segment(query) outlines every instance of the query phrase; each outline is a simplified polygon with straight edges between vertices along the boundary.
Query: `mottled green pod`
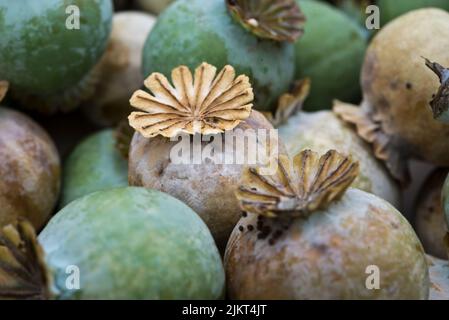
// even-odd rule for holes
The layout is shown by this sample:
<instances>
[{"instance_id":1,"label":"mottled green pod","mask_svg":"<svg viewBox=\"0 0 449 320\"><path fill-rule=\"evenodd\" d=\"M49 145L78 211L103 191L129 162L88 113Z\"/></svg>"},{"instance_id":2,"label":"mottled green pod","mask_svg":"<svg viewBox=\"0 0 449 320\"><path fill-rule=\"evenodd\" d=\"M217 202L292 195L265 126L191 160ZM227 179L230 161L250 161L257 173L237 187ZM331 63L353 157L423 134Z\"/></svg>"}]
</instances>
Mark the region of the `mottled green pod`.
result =
<instances>
[{"instance_id":1,"label":"mottled green pod","mask_svg":"<svg viewBox=\"0 0 449 320\"><path fill-rule=\"evenodd\" d=\"M372 153L369 145L361 139L353 128L345 123L340 119L331 111L321 111L319 112L300 112L292 117L283 125L279 127L279 133L290 155L294 155L305 149L309 149L323 154L329 150L333 149L347 155L352 155L353 158L358 161L361 169L359 174L352 185L352 187L374 194L387 201L397 208L401 208L401 198L398 184L394 180L389 174L385 167Z\"/></svg>"},{"instance_id":2,"label":"mottled green pod","mask_svg":"<svg viewBox=\"0 0 449 320\"><path fill-rule=\"evenodd\" d=\"M171 74L171 70L180 65L186 65L192 70L203 62L210 63L220 69L228 64L234 66L238 74L247 74L251 79L256 99L255 108L261 110L269 110L274 108L280 95L287 91L294 78L294 66L293 45L286 42L278 42L259 38L249 31L245 30L231 15L226 6L226 0L179 0L172 4L158 19L146 42L143 57L143 72L145 77L156 71L166 75Z\"/></svg>"},{"instance_id":3,"label":"mottled green pod","mask_svg":"<svg viewBox=\"0 0 449 320\"><path fill-rule=\"evenodd\" d=\"M96 192L73 202L55 215L39 236L39 241L45 252L46 266L53 278L53 285L51 289L54 298L63 299L218 299L222 297L224 285L224 274L220 256L209 231L198 215L183 203L161 192L140 188L128 187ZM68 266L75 266L79 269L80 283L80 290L69 290L66 285Z\"/></svg>"},{"instance_id":4,"label":"mottled green pod","mask_svg":"<svg viewBox=\"0 0 449 320\"><path fill-rule=\"evenodd\" d=\"M359 81L361 68L366 48L366 39L359 25L337 9L327 4L315 1L296 0L307 18L305 26L305 34L295 43L295 79L301 79L307 77L311 78L312 84L311 94L305 104L306 109L310 110L331 109L333 99L338 99L357 102L361 95Z\"/></svg>"},{"instance_id":5,"label":"mottled green pod","mask_svg":"<svg viewBox=\"0 0 449 320\"><path fill-rule=\"evenodd\" d=\"M413 10L431 7L444 9L449 11L449 1L445 0L393 0L395 1L387 0L378 0L377 4L380 9L381 16L381 20L382 24L385 24L399 16Z\"/></svg>"},{"instance_id":6,"label":"mottled green pod","mask_svg":"<svg viewBox=\"0 0 449 320\"><path fill-rule=\"evenodd\" d=\"M127 162L120 154L116 147L115 136L113 130L104 130L92 135L79 144L70 155L67 159L64 167L63 178L62 196L60 206L62 207L75 200L93 192L116 187L128 186L128 175Z\"/></svg>"},{"instance_id":7,"label":"mottled green pod","mask_svg":"<svg viewBox=\"0 0 449 320\"><path fill-rule=\"evenodd\" d=\"M88 75L103 54L111 28L112 10L112 0L72 0L68 1L60 0L48 0L44 1L24 0L18 1L0 0L0 71L0 78L10 82L15 95L19 98L26 99L32 97L43 101L41 107L43 111L50 112L56 109L69 109L77 105L91 89L92 80ZM79 26L75 18L79 11Z\"/></svg>"}]
</instances>

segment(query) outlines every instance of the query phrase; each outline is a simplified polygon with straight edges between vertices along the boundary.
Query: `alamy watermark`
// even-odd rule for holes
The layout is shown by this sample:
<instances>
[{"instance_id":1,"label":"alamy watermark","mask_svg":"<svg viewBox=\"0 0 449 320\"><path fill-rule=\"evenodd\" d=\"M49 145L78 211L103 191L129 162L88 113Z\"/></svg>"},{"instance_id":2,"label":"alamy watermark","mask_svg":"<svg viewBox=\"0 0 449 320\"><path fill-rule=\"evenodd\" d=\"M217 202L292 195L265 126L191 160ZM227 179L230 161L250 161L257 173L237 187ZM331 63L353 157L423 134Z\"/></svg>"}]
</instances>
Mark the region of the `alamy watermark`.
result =
<instances>
[{"instance_id":1,"label":"alamy watermark","mask_svg":"<svg viewBox=\"0 0 449 320\"><path fill-rule=\"evenodd\" d=\"M174 165L199 164L212 163L218 165L246 165L259 167L262 175L272 175L276 173L278 164L279 142L278 130L274 129L248 129L244 130L240 128L228 131L222 134L208 135L195 134L197 135L180 134L170 139L173 142L178 142L170 149L170 160Z\"/></svg>"},{"instance_id":2,"label":"alamy watermark","mask_svg":"<svg viewBox=\"0 0 449 320\"><path fill-rule=\"evenodd\" d=\"M79 30L80 28L80 21L81 13L79 7L75 5L70 5L66 7L65 13L68 15L65 22L66 28L69 30Z\"/></svg>"}]
</instances>

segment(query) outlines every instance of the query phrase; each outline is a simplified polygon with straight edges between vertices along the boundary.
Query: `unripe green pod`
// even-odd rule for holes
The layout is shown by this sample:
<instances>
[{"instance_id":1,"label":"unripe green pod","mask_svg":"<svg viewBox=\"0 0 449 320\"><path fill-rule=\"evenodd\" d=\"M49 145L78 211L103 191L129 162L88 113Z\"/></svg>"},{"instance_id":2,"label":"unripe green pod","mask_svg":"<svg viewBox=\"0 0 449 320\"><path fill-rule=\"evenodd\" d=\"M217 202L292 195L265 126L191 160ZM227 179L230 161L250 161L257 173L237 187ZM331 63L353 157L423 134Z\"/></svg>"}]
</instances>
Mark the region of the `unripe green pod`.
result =
<instances>
[{"instance_id":1,"label":"unripe green pod","mask_svg":"<svg viewBox=\"0 0 449 320\"><path fill-rule=\"evenodd\" d=\"M376 5L379 7L381 16L381 22L383 25L389 22L397 17L410 11L422 8L427 8L431 7L444 9L445 10L449 10L449 2L446 0L393 0L395 1L387 0L378 0Z\"/></svg>"},{"instance_id":2,"label":"unripe green pod","mask_svg":"<svg viewBox=\"0 0 449 320\"><path fill-rule=\"evenodd\" d=\"M62 207L75 200L93 192L116 187L128 186L128 177L127 162L120 154L116 147L116 138L113 130L110 129L101 131L90 136L80 143L70 155L67 159L64 168L62 195L60 206Z\"/></svg>"},{"instance_id":3,"label":"unripe green pod","mask_svg":"<svg viewBox=\"0 0 449 320\"><path fill-rule=\"evenodd\" d=\"M44 1L26 0L16 1L0 0L0 36L2 40L0 44L0 79L9 81L15 97L25 101L33 101L34 104L24 103L34 109L38 108L45 112L53 112L57 110L68 110L78 105L82 99L92 93L94 80L91 72L105 50L111 27L112 11L112 0L73 0L69 1L59 0L48 0ZM80 14L79 21L79 30L76 24L78 9Z\"/></svg>"},{"instance_id":4,"label":"unripe green pod","mask_svg":"<svg viewBox=\"0 0 449 320\"><path fill-rule=\"evenodd\" d=\"M361 95L359 81L361 68L366 47L365 37L359 25L344 14L328 4L315 1L296 0L306 16L305 33L295 44L295 79L301 79L307 77L311 78L312 84L311 93L305 104L306 109L311 110L330 109L334 98L358 103Z\"/></svg>"},{"instance_id":5,"label":"unripe green pod","mask_svg":"<svg viewBox=\"0 0 449 320\"><path fill-rule=\"evenodd\" d=\"M16 231L10 226L4 229L3 236L11 241L3 243L2 253L17 249L21 242L16 239L26 241L27 247L17 251L20 255L19 259L11 260L11 256L0 255L0 262L16 262L16 269L29 267L33 276L31 280L20 282L20 274L2 273L7 276L0 284L0 297L19 297L53 299L216 299L223 297L224 281L224 274L220 256L209 231L198 215L183 203L161 192L140 188L126 187L93 193L73 202L55 215L39 236L38 245L33 239L33 233L23 221L19 223ZM7 284L15 284L12 288Z\"/></svg>"},{"instance_id":6,"label":"unripe green pod","mask_svg":"<svg viewBox=\"0 0 449 320\"><path fill-rule=\"evenodd\" d=\"M245 74L249 76L254 88L256 100L256 109L266 111L274 108L279 96L288 90L290 85L294 79L294 50L293 45L284 41L274 41L270 39L263 39L258 35L254 35L261 30L248 31L244 28L251 28L246 20L240 22L238 15L232 15L226 4L232 2L223 0L179 0L174 3L161 15L146 42L143 55L143 72L145 77L156 71L168 75L176 66L183 65L193 69L203 62L210 63L220 69L228 64L234 66L238 74ZM296 7L293 7L294 17L288 22L294 25L288 31L295 30L302 17ZM265 1L251 0L253 4L247 7L257 7ZM276 0L273 4L289 2L289 8L295 5L292 1ZM296 39L301 32L297 31L292 37ZM263 20L258 19L256 23L262 24ZM242 1L231 1L237 3Z\"/></svg>"}]
</instances>

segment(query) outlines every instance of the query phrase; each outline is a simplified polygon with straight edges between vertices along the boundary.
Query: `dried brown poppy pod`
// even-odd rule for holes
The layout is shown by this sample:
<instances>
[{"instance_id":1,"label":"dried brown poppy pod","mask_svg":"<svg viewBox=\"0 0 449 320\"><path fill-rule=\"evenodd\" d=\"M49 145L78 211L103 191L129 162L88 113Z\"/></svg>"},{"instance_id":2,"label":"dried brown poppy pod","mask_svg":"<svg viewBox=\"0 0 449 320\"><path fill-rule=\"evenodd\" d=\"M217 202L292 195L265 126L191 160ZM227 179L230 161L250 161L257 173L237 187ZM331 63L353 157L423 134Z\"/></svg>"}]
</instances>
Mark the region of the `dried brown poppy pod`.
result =
<instances>
[{"instance_id":1,"label":"dried brown poppy pod","mask_svg":"<svg viewBox=\"0 0 449 320\"><path fill-rule=\"evenodd\" d=\"M416 200L414 208L416 208L414 219L415 228L420 239L427 253L442 259L447 259L447 247L444 240L447 230L444 216L443 205L441 197L443 186L448 173L448 169L437 169L428 177L421 187Z\"/></svg>"},{"instance_id":2,"label":"dried brown poppy pod","mask_svg":"<svg viewBox=\"0 0 449 320\"><path fill-rule=\"evenodd\" d=\"M449 166L449 140L444 138L449 135L449 126L434 120L429 102L440 86L439 81L432 72L428 70L422 57L438 62L443 65L449 65L449 12L437 9L421 9L406 14L396 19L381 30L374 38L367 51L361 77L364 99L361 108L337 102L334 109L343 119L356 125L358 132L362 138L372 144L376 156L385 162L394 177L404 183L408 183L409 175L406 161L410 158L418 158L440 166Z\"/></svg>"},{"instance_id":3,"label":"dried brown poppy pod","mask_svg":"<svg viewBox=\"0 0 449 320\"><path fill-rule=\"evenodd\" d=\"M146 38L156 21L155 17L149 14L138 12L126 12L116 13L113 18L112 30L107 49L96 69L100 78L94 96L84 103L84 110L86 115L95 123L102 126L112 126L128 116L131 110L129 106L129 98L135 90L139 89L144 79L141 73L142 57L142 51Z\"/></svg>"},{"instance_id":4,"label":"dried brown poppy pod","mask_svg":"<svg viewBox=\"0 0 449 320\"><path fill-rule=\"evenodd\" d=\"M209 227L219 247L224 250L227 240L241 213L234 193L248 157L242 162L224 162L223 159L241 155L239 151L247 154L250 147L265 147L269 158L280 148L276 137L265 145L257 136L254 142L246 144L242 152L227 134L233 134L238 138L246 130L264 129L268 136L273 128L263 115L252 109L253 92L247 76L241 75L237 77L233 67L227 65L218 75L214 66L204 63L195 70L194 77L186 66L182 66L174 69L172 73L174 88L162 74L154 73L144 83L153 95L139 89L131 99L131 105L143 111L132 113L129 117L129 123L136 131L130 146L129 161L129 181L130 185L152 188L168 193L186 203L199 214ZM214 152L214 162L200 157L199 161L191 161L199 146L203 151L214 142L221 144ZM187 144L187 161L180 163L173 162L173 154L181 144L176 137L183 133L181 145ZM212 143L200 140L206 137Z\"/></svg>"},{"instance_id":5,"label":"dried brown poppy pod","mask_svg":"<svg viewBox=\"0 0 449 320\"><path fill-rule=\"evenodd\" d=\"M20 217L25 217L32 223L35 228L40 229L49 217L57 201L60 187L60 165L59 156L53 142L44 130L32 120L23 114L0 106L0 227L8 224ZM0 96L4 95L5 90L0 89Z\"/></svg>"},{"instance_id":6,"label":"dried brown poppy pod","mask_svg":"<svg viewBox=\"0 0 449 320\"><path fill-rule=\"evenodd\" d=\"M347 190L358 174L359 166L349 158L331 150L321 157L308 149L295 156L292 161L281 154L277 173L273 175L263 175L257 167L245 171L237 196L242 210L246 213L236 226L229 240L224 258L226 272L228 295L232 299L428 299L429 282L426 258L422 247L415 233L405 218L389 203L371 194L355 189Z\"/></svg>"},{"instance_id":7,"label":"dried brown poppy pod","mask_svg":"<svg viewBox=\"0 0 449 320\"><path fill-rule=\"evenodd\" d=\"M427 256L429 268L430 284L431 282L430 289L429 300L449 300L449 262L446 260L442 260L429 255Z\"/></svg>"}]
</instances>

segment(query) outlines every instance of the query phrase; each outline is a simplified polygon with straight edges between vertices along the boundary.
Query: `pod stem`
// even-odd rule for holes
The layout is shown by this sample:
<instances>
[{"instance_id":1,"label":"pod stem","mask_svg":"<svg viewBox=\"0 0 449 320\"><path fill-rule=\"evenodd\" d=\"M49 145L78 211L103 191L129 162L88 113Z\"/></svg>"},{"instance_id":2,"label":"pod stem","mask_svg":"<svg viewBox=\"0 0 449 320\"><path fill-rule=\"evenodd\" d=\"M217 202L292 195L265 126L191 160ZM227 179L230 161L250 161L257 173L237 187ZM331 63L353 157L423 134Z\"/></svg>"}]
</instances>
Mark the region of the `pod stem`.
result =
<instances>
[{"instance_id":1,"label":"pod stem","mask_svg":"<svg viewBox=\"0 0 449 320\"><path fill-rule=\"evenodd\" d=\"M427 67L435 73L439 78L441 85L430 103L433 112L434 118L442 121L448 124L449 120L449 114L447 114L449 107L449 69L444 67L436 62L432 62L428 59L424 58Z\"/></svg>"},{"instance_id":2,"label":"pod stem","mask_svg":"<svg viewBox=\"0 0 449 320\"><path fill-rule=\"evenodd\" d=\"M276 173L268 175L263 172L263 168L253 167L249 168L244 172L241 185L236 193L237 198L243 211L261 215L271 218L306 218L314 212L325 208L343 196L347 189L356 178L359 172L359 164L349 156L345 156L334 150L329 151L321 157L316 153L309 150L305 150L297 154L292 161L285 155L280 155Z\"/></svg>"},{"instance_id":3,"label":"pod stem","mask_svg":"<svg viewBox=\"0 0 449 320\"><path fill-rule=\"evenodd\" d=\"M34 229L30 223L21 219L14 225L8 225L1 230L0 237L0 299L31 299L38 300L49 299L51 296L50 292L51 276L47 269L44 259L44 253L37 241Z\"/></svg>"},{"instance_id":4,"label":"pod stem","mask_svg":"<svg viewBox=\"0 0 449 320\"><path fill-rule=\"evenodd\" d=\"M365 106L366 102L363 102L361 106L357 106L339 101L334 101L333 112L344 121L354 126L359 136L372 146L375 156L385 164L392 176L404 186L408 185L410 181L410 176L405 155L393 142L393 139L383 131L381 122L376 121L376 115L365 110L371 110Z\"/></svg>"},{"instance_id":5,"label":"pod stem","mask_svg":"<svg viewBox=\"0 0 449 320\"><path fill-rule=\"evenodd\" d=\"M301 11L295 0L225 0L229 11L234 19L246 29L261 39L267 39L280 42L288 41L289 42L295 42L304 32L305 17Z\"/></svg>"}]
</instances>

